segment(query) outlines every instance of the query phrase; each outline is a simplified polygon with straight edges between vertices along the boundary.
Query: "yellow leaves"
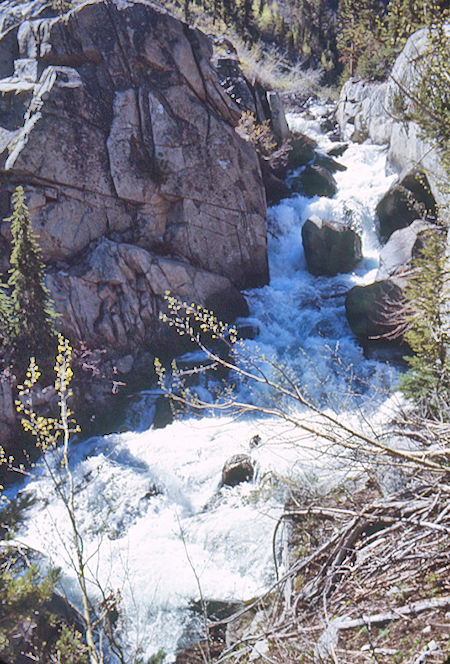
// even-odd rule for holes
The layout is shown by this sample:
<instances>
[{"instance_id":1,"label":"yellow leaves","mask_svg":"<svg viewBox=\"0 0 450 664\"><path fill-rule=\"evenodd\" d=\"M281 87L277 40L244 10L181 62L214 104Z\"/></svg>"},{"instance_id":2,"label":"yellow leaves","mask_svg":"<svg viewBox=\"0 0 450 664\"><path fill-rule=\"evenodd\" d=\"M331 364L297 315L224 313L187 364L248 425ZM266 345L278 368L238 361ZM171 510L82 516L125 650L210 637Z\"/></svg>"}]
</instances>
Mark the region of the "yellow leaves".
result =
<instances>
[{"instance_id":1,"label":"yellow leaves","mask_svg":"<svg viewBox=\"0 0 450 664\"><path fill-rule=\"evenodd\" d=\"M54 370L56 374L55 384L55 388L60 395L66 392L73 376L73 372L70 365L72 354L72 348L68 340L64 338L60 333L58 336L58 353L55 360Z\"/></svg>"},{"instance_id":2,"label":"yellow leaves","mask_svg":"<svg viewBox=\"0 0 450 664\"><path fill-rule=\"evenodd\" d=\"M72 348L68 340L59 334L58 339L58 353L55 359L54 370L56 374L54 386L59 396L58 404L60 408L60 419L38 415L33 408L33 388L36 384L41 374L34 358L31 358L24 383L18 386L19 399L15 401L16 411L22 415L21 424L24 430L30 432L36 439L36 444L44 453L49 449L56 447L60 437L61 433L68 424L72 413L67 406L67 399L72 393L68 387L73 376L73 372L70 365L72 354ZM75 432L81 431L73 420L70 431Z\"/></svg>"},{"instance_id":3,"label":"yellow leaves","mask_svg":"<svg viewBox=\"0 0 450 664\"><path fill-rule=\"evenodd\" d=\"M258 123L254 113L249 111L244 111L241 116L236 131L243 139L251 143L259 153L265 156L269 156L276 149L277 145L275 138L270 127L269 119L262 123Z\"/></svg>"},{"instance_id":4,"label":"yellow leaves","mask_svg":"<svg viewBox=\"0 0 450 664\"><path fill-rule=\"evenodd\" d=\"M207 335L213 340L219 340L224 341L227 345L232 346L238 342L238 333L235 326L231 326L219 320L215 315L213 311L207 309L199 304L182 301L167 293L164 298L167 303L168 309L168 313L160 313L159 317L161 321L170 326L174 327L180 336L187 335L195 343L202 342L200 335L204 336Z\"/></svg>"}]
</instances>

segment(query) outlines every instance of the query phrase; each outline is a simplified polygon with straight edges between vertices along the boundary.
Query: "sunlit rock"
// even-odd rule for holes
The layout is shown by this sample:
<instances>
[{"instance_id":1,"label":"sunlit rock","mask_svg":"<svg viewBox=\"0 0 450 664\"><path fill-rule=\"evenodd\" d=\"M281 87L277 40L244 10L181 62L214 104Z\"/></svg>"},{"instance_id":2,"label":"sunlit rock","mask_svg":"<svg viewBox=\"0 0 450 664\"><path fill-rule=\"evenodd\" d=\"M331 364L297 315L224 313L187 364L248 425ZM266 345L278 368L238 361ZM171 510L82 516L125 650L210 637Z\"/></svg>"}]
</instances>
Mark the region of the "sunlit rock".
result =
<instances>
[{"instance_id":1,"label":"sunlit rock","mask_svg":"<svg viewBox=\"0 0 450 664\"><path fill-rule=\"evenodd\" d=\"M425 231L433 226L427 222L419 219L414 221L407 227L393 232L389 239L380 252L379 264L379 268L376 276L377 280L385 279L407 269L411 259L417 256L420 249L423 245L423 236Z\"/></svg>"},{"instance_id":2,"label":"sunlit rock","mask_svg":"<svg viewBox=\"0 0 450 664\"><path fill-rule=\"evenodd\" d=\"M388 237L396 230L407 226L416 219L420 218L433 217L436 209L436 204L430 190L426 176L418 170L412 170L403 175L398 182L391 187L378 204L376 210L379 220L381 236Z\"/></svg>"},{"instance_id":3,"label":"sunlit rock","mask_svg":"<svg viewBox=\"0 0 450 664\"><path fill-rule=\"evenodd\" d=\"M420 127L415 123L407 120L399 109L399 102L405 104L406 108L412 104L411 99L408 95L414 94L414 89L420 82L420 73L416 64L419 58L428 49L427 29L421 29L409 37L403 50L399 55L386 81L381 83L355 79L349 79L342 88L338 104L336 115L341 132L346 137L361 141L368 138L374 143L388 146L388 159L391 166L399 173L419 167L424 170L428 178L431 190L437 202L441 204L448 204L448 193L445 186L447 178L441 157L429 142L423 139Z\"/></svg>"},{"instance_id":4,"label":"sunlit rock","mask_svg":"<svg viewBox=\"0 0 450 664\"><path fill-rule=\"evenodd\" d=\"M4 2L0 8L0 122L0 214L8 216L10 195L18 183L24 186L33 223L48 267L47 284L56 302L61 329L74 340L121 349L122 354L133 353L143 344L156 345L159 313L165 290L200 303L223 301L225 291L229 318L244 311L239 289L268 282L265 219L267 205L256 150L234 132L241 110L222 87L211 61L212 47L209 38L152 5L139 2L115 3L92 2L78 5L63 18L42 0L28 3ZM6 268L10 247L9 223L0 223L1 266Z\"/></svg>"}]
</instances>

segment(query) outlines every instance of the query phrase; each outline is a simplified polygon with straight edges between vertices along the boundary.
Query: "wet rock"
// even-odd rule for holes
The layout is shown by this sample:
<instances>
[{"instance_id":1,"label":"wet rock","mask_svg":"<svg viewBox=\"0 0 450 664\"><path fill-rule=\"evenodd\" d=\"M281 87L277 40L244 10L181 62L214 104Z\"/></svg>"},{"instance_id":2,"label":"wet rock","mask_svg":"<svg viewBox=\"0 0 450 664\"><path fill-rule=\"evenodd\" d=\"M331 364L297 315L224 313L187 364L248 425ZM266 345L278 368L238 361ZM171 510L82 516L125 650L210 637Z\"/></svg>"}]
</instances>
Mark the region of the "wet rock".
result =
<instances>
[{"instance_id":1,"label":"wet rock","mask_svg":"<svg viewBox=\"0 0 450 664\"><path fill-rule=\"evenodd\" d=\"M171 407L169 397L161 396L156 399L155 404L155 411L153 419L152 424L153 429L161 429L172 423L174 419L173 414Z\"/></svg>"},{"instance_id":2,"label":"wet rock","mask_svg":"<svg viewBox=\"0 0 450 664\"><path fill-rule=\"evenodd\" d=\"M270 206L279 203L284 198L288 198L292 193L290 188L288 187L283 179L274 174L266 162L262 162L262 173L263 181L266 193L267 202Z\"/></svg>"},{"instance_id":3,"label":"wet rock","mask_svg":"<svg viewBox=\"0 0 450 664\"><path fill-rule=\"evenodd\" d=\"M249 310L247 302L244 296L231 285L223 290L218 290L206 298L205 303L205 308L212 310L218 319L228 323L233 321L240 317L243 318L249 316Z\"/></svg>"},{"instance_id":4,"label":"wet rock","mask_svg":"<svg viewBox=\"0 0 450 664\"><path fill-rule=\"evenodd\" d=\"M347 225L341 222L333 221L325 221L314 215L306 221L302 228L302 239L308 270L315 275L334 275L341 272L350 272L362 258L361 247L361 240L358 234Z\"/></svg>"},{"instance_id":5,"label":"wet rock","mask_svg":"<svg viewBox=\"0 0 450 664\"><path fill-rule=\"evenodd\" d=\"M157 485L158 484L151 484L146 492L142 497L141 500L146 501L153 497L159 496L164 494L164 491L162 487Z\"/></svg>"},{"instance_id":6,"label":"wet rock","mask_svg":"<svg viewBox=\"0 0 450 664\"><path fill-rule=\"evenodd\" d=\"M210 599L204 601L204 603L198 600L191 603L191 608L198 614L203 615L205 609L209 619L216 621L222 620L229 617L244 607L242 602L223 601L219 600Z\"/></svg>"},{"instance_id":7,"label":"wet rock","mask_svg":"<svg viewBox=\"0 0 450 664\"><path fill-rule=\"evenodd\" d=\"M315 160L315 164L316 164L328 170L330 173L334 173L338 171L343 171L348 170L346 166L340 163L327 154L317 153Z\"/></svg>"},{"instance_id":8,"label":"wet rock","mask_svg":"<svg viewBox=\"0 0 450 664\"><path fill-rule=\"evenodd\" d=\"M326 117L321 121L320 125L321 131L325 133L334 132L336 129L336 121L331 117Z\"/></svg>"},{"instance_id":9,"label":"wet rock","mask_svg":"<svg viewBox=\"0 0 450 664\"><path fill-rule=\"evenodd\" d=\"M394 341L401 345L401 339L391 338L390 334L397 326L399 322L397 315L399 308L403 301L403 290L407 283L407 275L411 260L417 256L426 242L427 232L434 227L424 220L415 220L410 226L393 232L380 254L380 264L374 283L366 286L352 288L347 295L345 306L348 320L354 334L364 340Z\"/></svg>"},{"instance_id":10,"label":"wet rock","mask_svg":"<svg viewBox=\"0 0 450 664\"><path fill-rule=\"evenodd\" d=\"M241 339L255 339L259 335L260 331L257 325L250 324L246 324L240 325L238 323L237 328L238 337Z\"/></svg>"},{"instance_id":11,"label":"wet rock","mask_svg":"<svg viewBox=\"0 0 450 664\"><path fill-rule=\"evenodd\" d=\"M408 226L414 220L422 216L424 209L419 206L412 193L400 185L394 185L383 197L376 208L379 221L380 235L383 237L389 237L394 231Z\"/></svg>"},{"instance_id":12,"label":"wet rock","mask_svg":"<svg viewBox=\"0 0 450 664\"><path fill-rule=\"evenodd\" d=\"M251 458L246 454L235 454L225 464L222 470L221 486L229 486L233 487L243 482L246 482L252 480L254 476L254 467Z\"/></svg>"},{"instance_id":13,"label":"wet rock","mask_svg":"<svg viewBox=\"0 0 450 664\"><path fill-rule=\"evenodd\" d=\"M413 194L416 200L424 206L427 217L434 217L436 212L436 202L431 190L426 174L423 170L415 168L401 174L399 183Z\"/></svg>"},{"instance_id":14,"label":"wet rock","mask_svg":"<svg viewBox=\"0 0 450 664\"><path fill-rule=\"evenodd\" d=\"M426 177L423 172L411 171L400 178L399 182L392 186L377 205L376 210L379 220L381 236L388 237L396 230L406 227L416 219L434 216L436 204L430 191Z\"/></svg>"},{"instance_id":15,"label":"wet rock","mask_svg":"<svg viewBox=\"0 0 450 664\"><path fill-rule=\"evenodd\" d=\"M396 311L403 298L400 285L392 279L385 279L366 286L355 286L347 294L345 304L347 319L354 334L364 340L382 339L396 328L396 323L392 321L391 315Z\"/></svg>"},{"instance_id":16,"label":"wet rock","mask_svg":"<svg viewBox=\"0 0 450 664\"><path fill-rule=\"evenodd\" d=\"M316 164L307 165L299 177L299 182L305 196L310 197L318 196L331 197L335 195L337 191L337 185L333 176L328 169Z\"/></svg>"},{"instance_id":17,"label":"wet rock","mask_svg":"<svg viewBox=\"0 0 450 664\"><path fill-rule=\"evenodd\" d=\"M250 448L252 449L259 446L260 445L262 441L261 437L257 434L256 434L251 438L250 443Z\"/></svg>"},{"instance_id":18,"label":"wet rock","mask_svg":"<svg viewBox=\"0 0 450 664\"><path fill-rule=\"evenodd\" d=\"M349 144L345 142L341 143L336 144L338 145L333 146L327 150L327 154L332 157L341 157L348 148Z\"/></svg>"}]
</instances>

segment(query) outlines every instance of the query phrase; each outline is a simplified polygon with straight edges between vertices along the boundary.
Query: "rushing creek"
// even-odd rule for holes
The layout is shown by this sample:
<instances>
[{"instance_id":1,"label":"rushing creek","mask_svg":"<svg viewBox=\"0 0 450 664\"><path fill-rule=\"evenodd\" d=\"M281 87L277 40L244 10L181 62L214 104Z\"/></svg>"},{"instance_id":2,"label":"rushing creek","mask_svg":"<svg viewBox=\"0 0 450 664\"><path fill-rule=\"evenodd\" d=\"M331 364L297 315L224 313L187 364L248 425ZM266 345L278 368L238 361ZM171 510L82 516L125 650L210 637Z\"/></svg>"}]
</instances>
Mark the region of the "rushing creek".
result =
<instances>
[{"instance_id":1,"label":"rushing creek","mask_svg":"<svg viewBox=\"0 0 450 664\"><path fill-rule=\"evenodd\" d=\"M167 653L167 662L174 661L174 654L198 619L189 608L201 592L206 599L225 601L249 600L273 583L272 533L285 499L283 484L275 478L288 478L318 491L342 480L345 474L330 461L315 459L313 445L299 447L278 432L276 421L258 418L235 421L230 416L181 419L161 430L151 430L152 394L145 396L129 415L130 431L91 439L73 446L71 462L78 490L77 503L85 548L93 578L107 591L120 591L123 601L125 651L148 657L160 649ZM248 323L261 330L255 341L245 341L286 364L317 399L343 397L343 368L356 375L368 397L374 399L380 385L388 392L395 378L395 371L381 361L365 358L345 319L344 295L353 285L371 282L377 268L379 246L375 231L375 205L396 177L386 173L386 152L380 146L351 144L339 160L348 170L335 174L339 192L332 198L307 198L297 195L268 210L270 285L246 293L251 313ZM325 219L351 218L362 233L364 258L354 273L328 277L314 277L306 271L301 239L301 225L313 213ZM62 568L64 590L75 604L80 604L75 577L64 545L71 533L63 507L56 501L50 481L43 472L23 489L38 499L28 511L17 539L42 552L51 563ZM219 489L222 466L231 455L243 452L250 454L257 470L255 481ZM316 139L324 151L333 144L320 130L320 113L326 109L313 108L315 119L292 115L289 119L292 127ZM262 439L257 448L249 445L255 433ZM94 583L90 585L94 597L98 593Z\"/></svg>"}]
</instances>

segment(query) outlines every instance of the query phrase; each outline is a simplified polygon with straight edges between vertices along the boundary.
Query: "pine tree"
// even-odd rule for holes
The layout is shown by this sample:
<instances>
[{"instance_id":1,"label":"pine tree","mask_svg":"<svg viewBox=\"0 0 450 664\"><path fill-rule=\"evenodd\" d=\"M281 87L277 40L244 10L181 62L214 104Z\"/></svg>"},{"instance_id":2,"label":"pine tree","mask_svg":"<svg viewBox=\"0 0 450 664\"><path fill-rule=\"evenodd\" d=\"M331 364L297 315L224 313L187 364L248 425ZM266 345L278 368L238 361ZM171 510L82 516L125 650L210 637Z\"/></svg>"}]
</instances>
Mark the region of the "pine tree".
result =
<instances>
[{"instance_id":1,"label":"pine tree","mask_svg":"<svg viewBox=\"0 0 450 664\"><path fill-rule=\"evenodd\" d=\"M340 0L338 11L338 26L337 45L340 56L340 60L348 65L350 77L355 75L359 58L372 46L377 39L377 21L382 11L382 4L376 0Z\"/></svg>"},{"instance_id":2,"label":"pine tree","mask_svg":"<svg viewBox=\"0 0 450 664\"><path fill-rule=\"evenodd\" d=\"M386 38L390 45L398 52L402 49L408 37L420 28L440 19L445 20L445 13L448 13L447 0L416 0L412 3L411 0L390 0L387 8L386 25Z\"/></svg>"},{"instance_id":3,"label":"pine tree","mask_svg":"<svg viewBox=\"0 0 450 664\"><path fill-rule=\"evenodd\" d=\"M450 398L450 349L449 296L450 274L447 263L446 248L446 232L442 229L437 229L427 234L420 256L413 261L413 269L405 293L407 308L405 317L408 326L404 337L413 352L412 356L405 358L411 369L401 378L400 388L405 396L413 400L419 407L424 416L447 420L450 415L448 406Z\"/></svg>"},{"instance_id":4,"label":"pine tree","mask_svg":"<svg viewBox=\"0 0 450 664\"><path fill-rule=\"evenodd\" d=\"M23 188L19 185L12 196L13 214L5 221L10 221L13 247L10 260L11 268L8 283L11 292L10 305L11 322L8 341L12 348L13 363L19 367L26 366L31 355L45 360L49 354L53 354L55 343L54 321L56 316L49 293L44 284L44 264L42 260L40 248L33 233Z\"/></svg>"},{"instance_id":5,"label":"pine tree","mask_svg":"<svg viewBox=\"0 0 450 664\"><path fill-rule=\"evenodd\" d=\"M44 577L35 564L23 570L17 559L17 552L2 553L0 564L0 661L18 661L57 662L65 664L88 664L87 648L83 643L79 634L59 617L50 612L50 603L55 585L59 575L56 569L49 570ZM29 629L24 629L24 624ZM18 637L22 633L22 638Z\"/></svg>"},{"instance_id":6,"label":"pine tree","mask_svg":"<svg viewBox=\"0 0 450 664\"><path fill-rule=\"evenodd\" d=\"M13 317L11 299L8 292L7 285L0 283L0 348L7 348L10 339L13 332Z\"/></svg>"},{"instance_id":7,"label":"pine tree","mask_svg":"<svg viewBox=\"0 0 450 664\"><path fill-rule=\"evenodd\" d=\"M414 63L417 74L418 83L410 90L399 90L407 97L412 110L409 114L409 118L416 122L421 128L423 137L440 153L441 160L448 177L446 181L441 182L441 187L446 194L450 193L450 80L450 61L449 57L450 41L450 31L447 24L450 19L450 9L440 10L440 2L431 2L428 7L426 18L426 26L428 30L428 44L424 53ZM443 217L447 217L447 223L450 223L448 205L446 211L441 211Z\"/></svg>"}]
</instances>

